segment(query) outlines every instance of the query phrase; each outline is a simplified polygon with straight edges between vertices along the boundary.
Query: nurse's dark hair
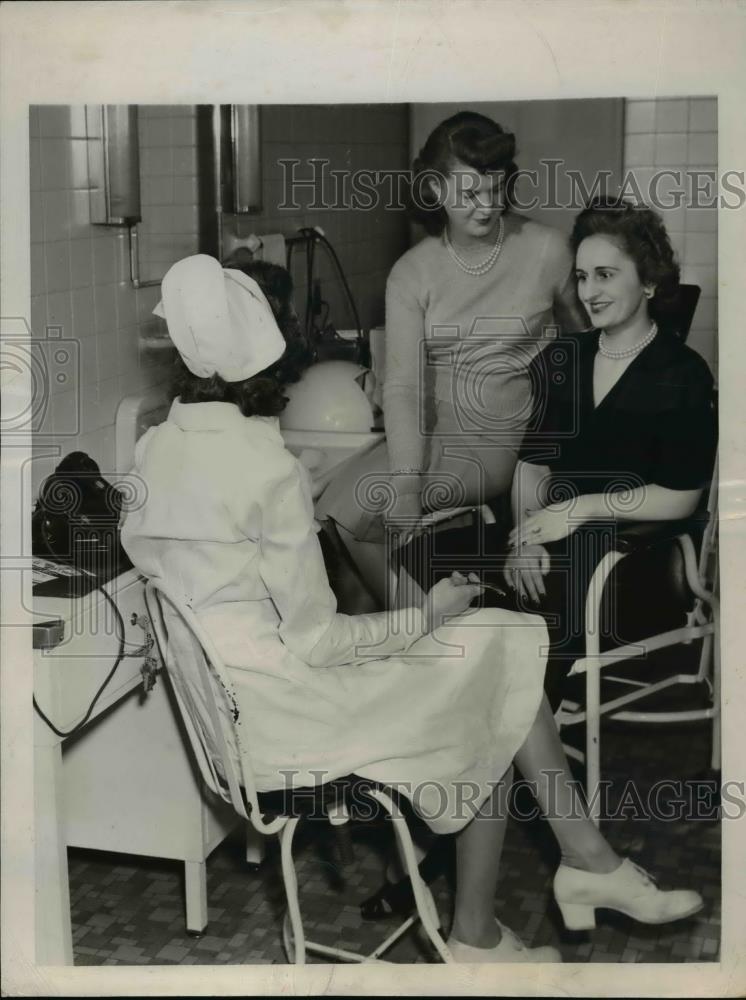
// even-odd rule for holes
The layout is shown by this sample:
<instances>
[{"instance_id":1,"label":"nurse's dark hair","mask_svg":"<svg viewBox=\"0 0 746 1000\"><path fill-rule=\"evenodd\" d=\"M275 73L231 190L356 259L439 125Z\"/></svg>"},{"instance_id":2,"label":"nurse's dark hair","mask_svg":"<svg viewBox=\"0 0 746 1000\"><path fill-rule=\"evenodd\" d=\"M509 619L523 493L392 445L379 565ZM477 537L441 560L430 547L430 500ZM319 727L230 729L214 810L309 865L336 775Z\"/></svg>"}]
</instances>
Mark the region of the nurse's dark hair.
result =
<instances>
[{"instance_id":1,"label":"nurse's dark hair","mask_svg":"<svg viewBox=\"0 0 746 1000\"><path fill-rule=\"evenodd\" d=\"M607 197L595 200L576 217L570 239L572 250L576 254L580 245L586 238L596 235L608 237L634 261L641 282L655 286L655 292L648 304L649 314L661 327L673 325L678 298L680 271L670 239L660 216L646 205L638 206L623 199Z\"/></svg>"},{"instance_id":2,"label":"nurse's dark hair","mask_svg":"<svg viewBox=\"0 0 746 1000\"><path fill-rule=\"evenodd\" d=\"M244 416L270 417L280 415L288 400L284 390L287 385L298 381L313 360L313 353L300 327L292 305L292 278L286 269L263 261L248 262L239 258L225 265L241 271L255 280L266 296L286 343L286 349L281 358L270 367L245 380L238 382L226 382L216 374L208 378L200 378L189 371L181 359L177 356L172 384L172 397L179 396L181 403L228 402L235 404Z\"/></svg>"},{"instance_id":3,"label":"nurse's dark hair","mask_svg":"<svg viewBox=\"0 0 746 1000\"><path fill-rule=\"evenodd\" d=\"M516 137L490 118L475 112L461 111L439 124L430 135L413 163L408 205L410 215L425 228L430 235L439 235L445 227L447 216L444 208L439 206L430 182L451 174L457 160L483 174L490 172L504 172L506 207L511 205L518 168L514 162Z\"/></svg>"}]
</instances>

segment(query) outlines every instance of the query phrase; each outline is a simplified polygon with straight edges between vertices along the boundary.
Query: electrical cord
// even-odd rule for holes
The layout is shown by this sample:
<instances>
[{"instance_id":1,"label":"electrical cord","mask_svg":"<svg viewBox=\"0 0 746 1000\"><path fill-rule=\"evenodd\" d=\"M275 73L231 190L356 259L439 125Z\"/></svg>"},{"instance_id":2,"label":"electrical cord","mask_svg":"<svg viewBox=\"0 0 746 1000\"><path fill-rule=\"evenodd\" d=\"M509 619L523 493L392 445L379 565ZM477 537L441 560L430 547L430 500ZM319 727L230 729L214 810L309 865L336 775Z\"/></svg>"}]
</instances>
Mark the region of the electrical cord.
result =
<instances>
[{"instance_id":1,"label":"electrical cord","mask_svg":"<svg viewBox=\"0 0 746 1000\"><path fill-rule=\"evenodd\" d=\"M103 692L113 677L125 654L125 633L124 624L121 613L115 602L102 586L95 587L105 598L113 610L117 622L119 637L119 650L114 664L92 699L84 716L72 729L65 731L58 729L49 719L37 703L35 696L33 698L33 706L38 715L55 734L63 739L75 734L88 722L95 706Z\"/></svg>"},{"instance_id":2,"label":"electrical cord","mask_svg":"<svg viewBox=\"0 0 746 1000\"><path fill-rule=\"evenodd\" d=\"M313 273L315 254L315 239L306 234L307 238L306 265L306 303L305 326L306 337L310 337L313 331Z\"/></svg>"},{"instance_id":3,"label":"electrical cord","mask_svg":"<svg viewBox=\"0 0 746 1000\"><path fill-rule=\"evenodd\" d=\"M310 326L312 317L312 292L314 249L317 241L322 245L331 258L347 299L353 318L358 337L358 342L362 343L363 338L360 320L355 301L341 263L333 245L319 228L302 227L299 231L305 239L307 244L306 267L307 294L306 299L306 329L308 334L313 333Z\"/></svg>"},{"instance_id":4,"label":"electrical cord","mask_svg":"<svg viewBox=\"0 0 746 1000\"><path fill-rule=\"evenodd\" d=\"M338 256L329 240L321 233L316 232L316 237L321 243L330 255L333 261L349 303L358 335L358 341L362 340L362 331L359 316L355 302L345 274Z\"/></svg>"}]
</instances>

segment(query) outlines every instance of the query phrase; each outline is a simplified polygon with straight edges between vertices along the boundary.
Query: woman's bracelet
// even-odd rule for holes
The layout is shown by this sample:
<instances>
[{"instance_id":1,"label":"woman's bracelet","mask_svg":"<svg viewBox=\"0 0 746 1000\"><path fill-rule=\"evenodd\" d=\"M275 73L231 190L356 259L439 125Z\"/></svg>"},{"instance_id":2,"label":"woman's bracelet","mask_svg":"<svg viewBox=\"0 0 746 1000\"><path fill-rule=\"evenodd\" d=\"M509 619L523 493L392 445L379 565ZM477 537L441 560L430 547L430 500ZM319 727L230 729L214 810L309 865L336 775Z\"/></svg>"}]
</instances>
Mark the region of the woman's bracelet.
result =
<instances>
[{"instance_id":1,"label":"woman's bracelet","mask_svg":"<svg viewBox=\"0 0 746 1000\"><path fill-rule=\"evenodd\" d=\"M402 469L393 470L391 473L392 476L403 475L415 475L419 476L422 474L422 470L417 468L400 468Z\"/></svg>"}]
</instances>

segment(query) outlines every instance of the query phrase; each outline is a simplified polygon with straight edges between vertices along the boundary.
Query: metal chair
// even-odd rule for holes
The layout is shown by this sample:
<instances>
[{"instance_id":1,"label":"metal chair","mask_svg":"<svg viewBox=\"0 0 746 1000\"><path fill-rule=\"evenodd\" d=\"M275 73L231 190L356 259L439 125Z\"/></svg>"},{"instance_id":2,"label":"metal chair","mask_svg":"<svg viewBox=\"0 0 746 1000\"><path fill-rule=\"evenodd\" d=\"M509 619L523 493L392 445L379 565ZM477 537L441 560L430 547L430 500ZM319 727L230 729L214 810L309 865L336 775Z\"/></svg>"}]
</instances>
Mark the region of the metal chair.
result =
<instances>
[{"instance_id":1,"label":"metal chair","mask_svg":"<svg viewBox=\"0 0 746 1000\"><path fill-rule=\"evenodd\" d=\"M585 704L564 700L556 715L559 729L586 723L585 753L573 754L586 762L587 791L593 819L597 824L600 818L601 716L620 722L667 724L703 720L712 720L711 769L720 770L720 683L719 604L717 593L717 482L714 475L707 504L707 520L698 552L695 540L699 533L696 521L632 524L618 531L613 548L599 562L589 584L585 606L585 656L573 664L571 675L585 675ZM683 579L690 603L685 625L601 652L602 624L602 606L605 588L614 570L622 561L650 548L673 544L679 548L683 562ZM694 672L677 672L656 681L612 675L606 671L624 661L636 659L678 644L689 644L696 640L702 640L698 669ZM708 707L673 711L650 710L630 711L627 706L677 685L703 684L708 688ZM610 683L632 689L602 702L601 677Z\"/></svg>"},{"instance_id":2,"label":"metal chair","mask_svg":"<svg viewBox=\"0 0 746 1000\"><path fill-rule=\"evenodd\" d=\"M303 812L328 820L334 826L342 826L349 821L349 808L342 793L350 787L347 779L307 789L283 789L266 793L257 792L243 721L227 669L210 639L191 610L161 583L147 582L145 597L158 644L198 766L206 783L261 835L279 835L282 873L287 905L282 931L284 948L289 961L302 966L309 951L330 959L374 964L419 919L439 957L445 962L453 961L439 930L439 917L430 891L420 876L410 832L390 790L369 781L362 791L389 815L415 896L416 911L367 956L306 940L299 905L297 880L292 853L293 837Z\"/></svg>"}]
</instances>

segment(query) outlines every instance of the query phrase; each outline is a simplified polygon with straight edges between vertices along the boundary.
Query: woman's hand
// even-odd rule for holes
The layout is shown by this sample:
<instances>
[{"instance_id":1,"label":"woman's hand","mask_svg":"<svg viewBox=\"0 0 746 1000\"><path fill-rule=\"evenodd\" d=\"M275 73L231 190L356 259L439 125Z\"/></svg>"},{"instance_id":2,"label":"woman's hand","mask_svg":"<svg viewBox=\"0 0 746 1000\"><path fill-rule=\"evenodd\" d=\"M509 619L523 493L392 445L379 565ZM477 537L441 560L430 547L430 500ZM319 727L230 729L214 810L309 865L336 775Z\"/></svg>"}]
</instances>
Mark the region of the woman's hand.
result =
<instances>
[{"instance_id":1,"label":"woman's hand","mask_svg":"<svg viewBox=\"0 0 746 1000\"><path fill-rule=\"evenodd\" d=\"M418 524L422 517L422 504L420 492L397 492L393 507L385 514L385 524L391 530L396 532L397 537L395 542L396 548L403 547L412 537Z\"/></svg>"},{"instance_id":2,"label":"woman's hand","mask_svg":"<svg viewBox=\"0 0 746 1000\"><path fill-rule=\"evenodd\" d=\"M520 551L512 550L508 556L504 567L503 574L506 581L521 597L525 597L538 604L546 593L543 578L550 570L550 555L542 545L532 545L523 547Z\"/></svg>"},{"instance_id":3,"label":"woman's hand","mask_svg":"<svg viewBox=\"0 0 746 1000\"><path fill-rule=\"evenodd\" d=\"M549 505L541 509L527 511L518 525L513 528L508 537L508 542L511 548L518 549L533 545L543 545L560 540L570 535L577 529L584 519L576 503L563 502Z\"/></svg>"},{"instance_id":4,"label":"woman's hand","mask_svg":"<svg viewBox=\"0 0 746 1000\"><path fill-rule=\"evenodd\" d=\"M442 624L445 617L460 615L466 611L474 599L483 593L484 589L479 583L479 579L475 573L470 573L467 577L455 570L450 577L442 579L432 587L425 597L422 607L426 632L431 632Z\"/></svg>"}]
</instances>

